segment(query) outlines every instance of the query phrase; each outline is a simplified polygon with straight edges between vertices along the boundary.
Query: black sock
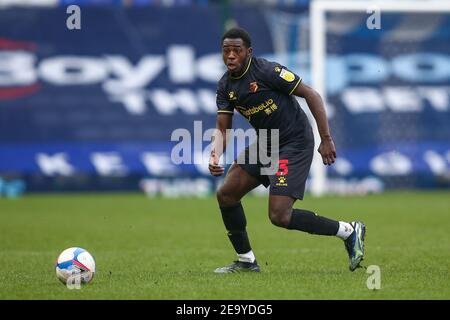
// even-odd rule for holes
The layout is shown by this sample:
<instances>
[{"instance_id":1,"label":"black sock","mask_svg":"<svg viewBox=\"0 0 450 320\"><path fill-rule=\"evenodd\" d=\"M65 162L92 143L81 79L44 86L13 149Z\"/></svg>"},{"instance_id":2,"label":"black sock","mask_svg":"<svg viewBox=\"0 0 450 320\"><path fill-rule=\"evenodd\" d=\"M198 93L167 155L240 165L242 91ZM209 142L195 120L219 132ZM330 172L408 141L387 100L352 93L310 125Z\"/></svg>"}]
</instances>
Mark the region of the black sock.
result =
<instances>
[{"instance_id":1,"label":"black sock","mask_svg":"<svg viewBox=\"0 0 450 320\"><path fill-rule=\"evenodd\" d=\"M228 232L228 236L235 250L239 254L243 254L248 252L252 250L251 248L246 230L246 219L243 208L240 202L236 205L231 207L220 207L222 215L223 221Z\"/></svg>"},{"instance_id":2,"label":"black sock","mask_svg":"<svg viewBox=\"0 0 450 320\"><path fill-rule=\"evenodd\" d=\"M339 228L339 222L334 220L329 219L325 217L319 216L312 212L305 210L297 209L293 209L290 223L287 229L293 229L302 231L307 232L311 234L324 235L336 235Z\"/></svg>"}]
</instances>

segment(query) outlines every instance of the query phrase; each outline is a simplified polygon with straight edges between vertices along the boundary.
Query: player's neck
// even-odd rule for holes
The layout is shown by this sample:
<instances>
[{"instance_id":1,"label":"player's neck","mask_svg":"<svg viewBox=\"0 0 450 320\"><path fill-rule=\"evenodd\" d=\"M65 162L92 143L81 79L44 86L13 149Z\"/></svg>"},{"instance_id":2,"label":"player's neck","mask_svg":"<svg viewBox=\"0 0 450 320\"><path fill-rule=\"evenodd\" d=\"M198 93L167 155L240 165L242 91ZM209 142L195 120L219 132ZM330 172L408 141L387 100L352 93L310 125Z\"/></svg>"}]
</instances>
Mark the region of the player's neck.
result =
<instances>
[{"instance_id":1,"label":"player's neck","mask_svg":"<svg viewBox=\"0 0 450 320\"><path fill-rule=\"evenodd\" d=\"M244 65L240 70L230 74L234 78L241 78L248 70L252 60L252 58L250 55L247 59L247 60Z\"/></svg>"}]
</instances>

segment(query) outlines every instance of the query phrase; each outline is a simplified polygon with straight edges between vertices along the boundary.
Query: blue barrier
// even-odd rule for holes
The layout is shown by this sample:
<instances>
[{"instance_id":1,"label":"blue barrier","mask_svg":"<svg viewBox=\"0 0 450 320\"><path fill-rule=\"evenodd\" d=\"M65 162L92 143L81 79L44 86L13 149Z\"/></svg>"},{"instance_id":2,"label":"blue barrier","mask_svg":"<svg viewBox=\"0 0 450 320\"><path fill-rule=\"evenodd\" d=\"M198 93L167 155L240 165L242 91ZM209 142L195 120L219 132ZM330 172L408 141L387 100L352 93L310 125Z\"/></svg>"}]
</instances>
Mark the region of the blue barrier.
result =
<instances>
[{"instance_id":1,"label":"blue barrier","mask_svg":"<svg viewBox=\"0 0 450 320\"><path fill-rule=\"evenodd\" d=\"M201 165L175 165L169 160L174 143L170 138L173 131L183 127L192 133L193 121L202 121L204 129L215 127L215 84L225 70L220 55L222 24L220 7L212 6L157 8L117 8L99 6L82 9L82 30L67 30L65 23L67 16L64 8L42 9L4 9L0 13L0 175L14 174L25 177L30 190L42 189L56 177L87 176L101 179L133 177L133 183L125 184L127 188L137 188L139 177L170 179L176 177L200 178L208 175ZM448 187L447 175L450 167L450 19L444 15L425 36L413 39L394 38L401 26L398 14L383 14L383 31L366 30L364 21L342 33L328 35L327 84L330 120L341 163L329 169L330 177L348 180L374 176L388 187ZM301 27L308 18L307 7L280 11L233 6L232 11L237 21L251 33L256 55L279 61L297 72L308 84L310 77L308 50L296 43ZM284 30L290 31L284 52L276 40ZM247 121L236 114L234 127L249 128ZM289 14L289 24L282 26L284 14ZM97 188L108 189L108 184L94 183ZM63 188L56 183L46 189ZM63 187L70 189L68 179ZM77 188L84 188L79 179ZM13 24L20 19L20 27Z\"/></svg>"}]
</instances>

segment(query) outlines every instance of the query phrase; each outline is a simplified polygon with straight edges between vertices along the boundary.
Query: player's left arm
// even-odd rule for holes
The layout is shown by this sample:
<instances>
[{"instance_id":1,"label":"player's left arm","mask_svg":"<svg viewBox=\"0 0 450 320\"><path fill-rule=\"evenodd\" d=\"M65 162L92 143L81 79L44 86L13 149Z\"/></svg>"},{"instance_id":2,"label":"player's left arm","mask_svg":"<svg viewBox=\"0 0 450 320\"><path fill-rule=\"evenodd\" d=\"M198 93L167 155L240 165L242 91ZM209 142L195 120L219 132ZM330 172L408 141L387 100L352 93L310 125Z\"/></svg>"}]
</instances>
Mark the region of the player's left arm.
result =
<instances>
[{"instance_id":1,"label":"player's left arm","mask_svg":"<svg viewBox=\"0 0 450 320\"><path fill-rule=\"evenodd\" d=\"M293 92L294 95L301 97L305 99L310 110L314 117L317 124L319 133L321 138L321 142L318 151L321 154L324 165L330 165L334 163L336 158L336 149L329 129L327 117L323 101L319 93L312 88L302 83L300 83Z\"/></svg>"}]
</instances>

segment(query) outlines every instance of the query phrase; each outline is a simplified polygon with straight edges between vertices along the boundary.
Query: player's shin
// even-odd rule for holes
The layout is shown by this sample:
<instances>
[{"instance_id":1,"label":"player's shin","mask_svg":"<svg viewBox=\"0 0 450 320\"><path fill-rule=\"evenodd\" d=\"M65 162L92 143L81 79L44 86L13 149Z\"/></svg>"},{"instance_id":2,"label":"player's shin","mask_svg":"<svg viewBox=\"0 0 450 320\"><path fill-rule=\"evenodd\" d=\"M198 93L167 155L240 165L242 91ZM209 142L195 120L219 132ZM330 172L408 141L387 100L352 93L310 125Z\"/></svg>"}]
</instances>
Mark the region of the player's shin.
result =
<instances>
[{"instance_id":1,"label":"player's shin","mask_svg":"<svg viewBox=\"0 0 450 320\"><path fill-rule=\"evenodd\" d=\"M255 258L251 248L248 236L246 230L246 219L243 208L240 202L234 206L228 207L220 207L222 215L223 221L228 232L228 236L233 246L239 257L239 260L245 262L254 262Z\"/></svg>"},{"instance_id":2,"label":"player's shin","mask_svg":"<svg viewBox=\"0 0 450 320\"><path fill-rule=\"evenodd\" d=\"M339 228L339 222L325 217L319 216L314 213L310 211L298 209L293 209L292 211L291 220L289 224L288 229L294 230L298 230L312 234L323 235L335 236L338 232Z\"/></svg>"}]
</instances>

